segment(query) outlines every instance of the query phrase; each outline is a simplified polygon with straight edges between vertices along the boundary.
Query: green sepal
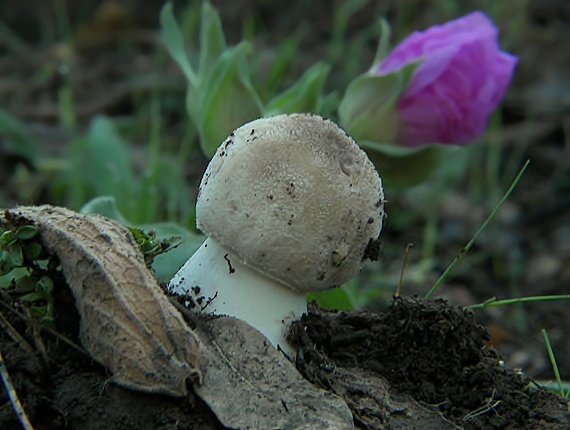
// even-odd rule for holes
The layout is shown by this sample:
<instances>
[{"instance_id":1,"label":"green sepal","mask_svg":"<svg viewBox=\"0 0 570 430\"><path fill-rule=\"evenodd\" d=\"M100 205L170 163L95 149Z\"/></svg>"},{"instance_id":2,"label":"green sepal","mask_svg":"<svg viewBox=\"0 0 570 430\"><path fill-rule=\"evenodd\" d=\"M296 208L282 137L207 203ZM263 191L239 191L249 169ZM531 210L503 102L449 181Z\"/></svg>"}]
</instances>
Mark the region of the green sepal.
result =
<instances>
[{"instance_id":1,"label":"green sepal","mask_svg":"<svg viewBox=\"0 0 570 430\"><path fill-rule=\"evenodd\" d=\"M373 74L368 73L360 76L351 82L339 107L339 123L355 140L368 140L376 142L394 142L398 132L399 120L396 105L401 95L404 91L415 69L419 63L414 61L395 72L383 75Z\"/></svg>"},{"instance_id":2,"label":"green sepal","mask_svg":"<svg viewBox=\"0 0 570 430\"><path fill-rule=\"evenodd\" d=\"M378 66L389 53L390 49L391 27L386 19L382 17L379 21L381 32L377 49L370 71L370 73L375 73Z\"/></svg>"},{"instance_id":3,"label":"green sepal","mask_svg":"<svg viewBox=\"0 0 570 430\"><path fill-rule=\"evenodd\" d=\"M424 181L447 159L462 148L452 145L436 144L424 145L420 147L404 147L395 145L366 141L358 142L360 147L364 149L378 170L386 188L402 188L417 185Z\"/></svg>"}]
</instances>

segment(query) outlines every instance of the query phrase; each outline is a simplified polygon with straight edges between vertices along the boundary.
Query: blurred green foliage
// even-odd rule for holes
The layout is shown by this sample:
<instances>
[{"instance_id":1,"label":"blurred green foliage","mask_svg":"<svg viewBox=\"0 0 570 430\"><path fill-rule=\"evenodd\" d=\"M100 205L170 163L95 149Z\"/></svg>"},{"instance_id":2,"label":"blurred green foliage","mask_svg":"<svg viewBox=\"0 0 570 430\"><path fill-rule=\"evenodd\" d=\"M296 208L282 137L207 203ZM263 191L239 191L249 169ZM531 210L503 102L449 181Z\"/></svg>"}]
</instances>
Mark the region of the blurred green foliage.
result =
<instances>
[{"instance_id":1,"label":"blurred green foliage","mask_svg":"<svg viewBox=\"0 0 570 430\"><path fill-rule=\"evenodd\" d=\"M186 81L184 100L172 91L159 85L146 92L133 85L131 95L135 102L130 115L99 114L85 118L80 116L78 90L73 84L74 57L84 37L72 24L63 2L59 3L55 21L42 21L43 46L59 43L55 60L38 63L30 80L32 90L22 89L21 99L0 97L0 136L8 151L26 159L31 167L14 165L13 195L8 199L0 193L0 206L16 201L21 204L49 203L101 213L143 230L156 232L156 241L181 236L182 244L167 254L156 257L154 267L161 280L166 280L199 244L203 237L194 233L194 200L200 175L207 159L226 135L242 123L257 116L298 111L314 111L335 119L344 87L371 66L380 35L387 30L379 21L382 17L390 20L392 44L427 23L443 22L480 7L497 22L510 24L502 29L507 48L515 36L526 2L497 2L478 0L469 5L449 0L432 3L428 9L417 8L416 2L399 3L396 8L390 2L374 4L368 0L335 1L330 4L332 23L329 33L322 37L318 25L298 18L305 5L290 5L279 20L295 30L279 33L280 28L268 28L260 16L243 17L243 23L223 21L209 2L176 2L165 7L160 15L162 46L153 53L159 72L165 71L170 64L168 55L173 57ZM413 208L389 207L389 221L400 231L424 217L439 203L449 185L459 183L468 174L474 174L474 195L481 200L490 189L497 189L513 175L491 175L489 184L481 180L481 173L488 165L498 172L497 153L482 145L475 144L424 184L410 192L422 195ZM28 94L56 79L59 83L54 93L57 104L56 127L62 131L61 151L48 151L29 128L30 120L18 119L14 113ZM345 307L367 303L382 295L391 295L397 279L380 262L368 266L353 287L332 293L344 297L333 300ZM31 49L14 31L2 23L0 30L8 50L27 55ZM408 267L410 279L425 277L428 263ZM140 48L128 40L118 45L119 54L127 54ZM400 247L385 243L384 254L393 257L400 254ZM429 155L418 152L414 172L421 176L422 160ZM427 241L422 255L433 257L433 242ZM381 169L395 168L400 154L394 152L395 162ZM430 226L438 225L436 215L430 215ZM307 40L321 39L307 50ZM223 26L232 27L231 37L224 33ZM377 51L386 50L388 43L385 39ZM241 40L233 47L227 40ZM376 286L371 293L366 292L369 285ZM405 192L397 190L389 199ZM259 9L269 7L263 1Z\"/></svg>"}]
</instances>

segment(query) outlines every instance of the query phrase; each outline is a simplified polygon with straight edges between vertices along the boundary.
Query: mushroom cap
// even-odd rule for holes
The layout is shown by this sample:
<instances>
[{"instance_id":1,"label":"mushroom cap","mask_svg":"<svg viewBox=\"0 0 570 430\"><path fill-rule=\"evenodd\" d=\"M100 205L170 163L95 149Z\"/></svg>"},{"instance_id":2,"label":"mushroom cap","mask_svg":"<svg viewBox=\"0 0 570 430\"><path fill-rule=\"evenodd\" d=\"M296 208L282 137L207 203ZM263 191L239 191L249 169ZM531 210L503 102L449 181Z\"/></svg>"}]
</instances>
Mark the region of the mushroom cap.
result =
<instances>
[{"instance_id":1,"label":"mushroom cap","mask_svg":"<svg viewBox=\"0 0 570 430\"><path fill-rule=\"evenodd\" d=\"M384 196L381 179L370 159L346 133L330 120L311 114L289 114L255 120L236 129L220 146L210 162L201 181L196 208L197 227L215 242L229 251L245 265L299 292L312 292L321 291L340 285L353 277L376 247L382 226L384 214Z\"/></svg>"}]
</instances>

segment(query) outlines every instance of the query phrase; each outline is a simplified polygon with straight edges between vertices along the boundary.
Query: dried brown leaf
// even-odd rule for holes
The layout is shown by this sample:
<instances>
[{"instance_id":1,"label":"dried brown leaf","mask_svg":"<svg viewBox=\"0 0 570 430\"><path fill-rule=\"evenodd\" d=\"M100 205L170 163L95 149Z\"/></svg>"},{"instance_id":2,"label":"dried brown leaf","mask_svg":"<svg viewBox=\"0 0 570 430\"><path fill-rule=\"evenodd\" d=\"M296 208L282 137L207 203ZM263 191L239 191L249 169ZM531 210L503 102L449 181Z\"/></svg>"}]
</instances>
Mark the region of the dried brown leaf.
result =
<instances>
[{"instance_id":1,"label":"dried brown leaf","mask_svg":"<svg viewBox=\"0 0 570 430\"><path fill-rule=\"evenodd\" d=\"M59 258L65 278L73 293L81 319L80 337L83 345L91 355L111 372L113 381L123 386L141 391L161 393L177 396L186 395L186 378L202 378L201 368L203 364L199 340L164 294L153 275L146 267L142 255L128 230L114 221L98 216L80 214L64 208L45 205L38 207L19 207L4 212L4 217L14 220L20 217L33 221L39 228L43 244Z\"/></svg>"},{"instance_id":2,"label":"dried brown leaf","mask_svg":"<svg viewBox=\"0 0 570 430\"><path fill-rule=\"evenodd\" d=\"M345 400L353 412L359 428L367 429L388 428L392 430L455 430L459 428L447 420L433 408L425 407L416 402L412 397L402 393L390 386L389 382L378 374L364 369L335 366L334 371L334 379L330 378L330 390Z\"/></svg>"},{"instance_id":3,"label":"dried brown leaf","mask_svg":"<svg viewBox=\"0 0 570 430\"><path fill-rule=\"evenodd\" d=\"M218 317L205 323L197 324L196 331L202 342L202 352L208 364L208 370L201 385L194 388L195 392L206 402L224 426L237 429L264 429L275 428L291 430L310 429L326 429L337 430L354 429L352 415L347 405L340 397L316 387L303 378L292 363L259 332L241 320L229 317Z\"/></svg>"}]
</instances>

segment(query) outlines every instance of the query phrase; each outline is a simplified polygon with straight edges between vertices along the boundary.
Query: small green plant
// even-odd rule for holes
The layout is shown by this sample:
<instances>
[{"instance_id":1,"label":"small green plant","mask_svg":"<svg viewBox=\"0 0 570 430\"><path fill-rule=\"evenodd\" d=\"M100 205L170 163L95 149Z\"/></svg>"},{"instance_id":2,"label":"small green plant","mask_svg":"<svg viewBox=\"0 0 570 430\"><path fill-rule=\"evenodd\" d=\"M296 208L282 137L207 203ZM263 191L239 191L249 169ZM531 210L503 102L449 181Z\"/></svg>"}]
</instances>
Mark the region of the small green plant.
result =
<instances>
[{"instance_id":1,"label":"small green plant","mask_svg":"<svg viewBox=\"0 0 570 430\"><path fill-rule=\"evenodd\" d=\"M36 236L38 229L33 225L24 225L13 229L6 229L2 228L0 239L0 275L8 274L14 268L23 267L24 260L35 260L41 254L41 245L34 241L30 241Z\"/></svg>"},{"instance_id":2,"label":"small green plant","mask_svg":"<svg viewBox=\"0 0 570 430\"><path fill-rule=\"evenodd\" d=\"M37 226L25 220L8 216L9 212L5 211L4 217L0 217L0 288L10 299L11 305L22 309L42 325L53 328L54 316L54 283L60 270L58 258L47 250L42 244L40 232ZM180 244L181 239L175 236L164 239L157 239L156 231L151 230L146 232L142 229L135 227L128 227L143 255L147 267L151 267L156 257L174 249Z\"/></svg>"},{"instance_id":3,"label":"small green plant","mask_svg":"<svg viewBox=\"0 0 570 430\"><path fill-rule=\"evenodd\" d=\"M156 232L152 230L146 231L146 232L139 228L135 227L127 227L133 236L143 255L147 267L151 267L156 257L159 255L172 250L181 244L181 237L172 237L161 240L157 239Z\"/></svg>"},{"instance_id":4,"label":"small green plant","mask_svg":"<svg viewBox=\"0 0 570 430\"><path fill-rule=\"evenodd\" d=\"M21 224L21 220L16 219L11 222L0 222L0 288L10 295L13 299L13 304L26 309L33 318L48 326L53 324L54 299L53 294L53 281L49 273L56 268L57 262L42 245L37 226L30 224Z\"/></svg>"}]
</instances>

